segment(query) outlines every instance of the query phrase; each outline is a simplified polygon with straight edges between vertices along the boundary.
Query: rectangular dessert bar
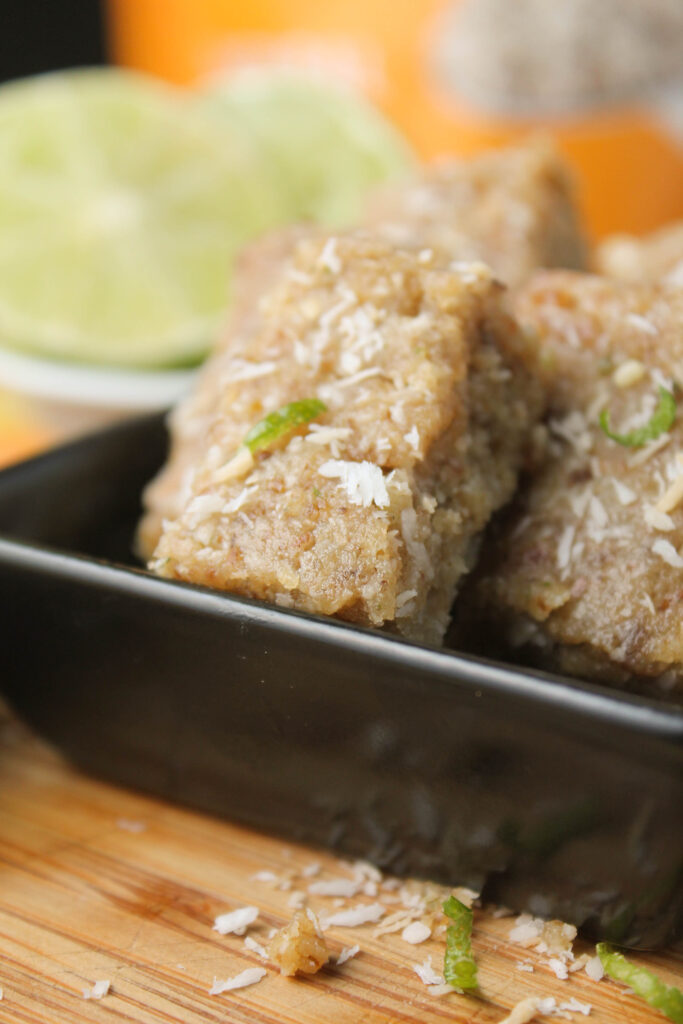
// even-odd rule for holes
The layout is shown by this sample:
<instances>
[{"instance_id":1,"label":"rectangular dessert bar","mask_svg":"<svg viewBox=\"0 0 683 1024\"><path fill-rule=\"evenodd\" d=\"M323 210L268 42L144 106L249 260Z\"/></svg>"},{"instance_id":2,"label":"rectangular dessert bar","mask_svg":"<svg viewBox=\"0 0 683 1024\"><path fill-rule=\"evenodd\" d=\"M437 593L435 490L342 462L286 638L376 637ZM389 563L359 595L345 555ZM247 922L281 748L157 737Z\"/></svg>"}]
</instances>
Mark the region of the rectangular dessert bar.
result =
<instances>
[{"instance_id":1,"label":"rectangular dessert bar","mask_svg":"<svg viewBox=\"0 0 683 1024\"><path fill-rule=\"evenodd\" d=\"M589 275L556 272L542 274L517 296L516 312L524 328L538 337L542 359L540 372L551 401L547 455L493 541L469 604L489 636L505 634L509 644L524 648L525 659L575 675L626 684L647 681L672 689L683 688L683 400L683 289L661 285L629 285Z\"/></svg>"},{"instance_id":2,"label":"rectangular dessert bar","mask_svg":"<svg viewBox=\"0 0 683 1024\"><path fill-rule=\"evenodd\" d=\"M233 331L204 370L200 387L183 413L186 432L197 437L194 464L185 477L178 514L165 517L150 567L161 574L375 627L385 626L415 640L441 642L458 582L474 563L479 536L491 514L512 496L531 428L541 411L540 389L527 370L527 341L501 307L501 289L485 266L472 263L445 270L434 254L403 250L361 234L299 240L243 329ZM252 455L243 443L256 424L289 405L321 401L325 410ZM154 486L148 493L149 516L158 521Z\"/></svg>"}]
</instances>

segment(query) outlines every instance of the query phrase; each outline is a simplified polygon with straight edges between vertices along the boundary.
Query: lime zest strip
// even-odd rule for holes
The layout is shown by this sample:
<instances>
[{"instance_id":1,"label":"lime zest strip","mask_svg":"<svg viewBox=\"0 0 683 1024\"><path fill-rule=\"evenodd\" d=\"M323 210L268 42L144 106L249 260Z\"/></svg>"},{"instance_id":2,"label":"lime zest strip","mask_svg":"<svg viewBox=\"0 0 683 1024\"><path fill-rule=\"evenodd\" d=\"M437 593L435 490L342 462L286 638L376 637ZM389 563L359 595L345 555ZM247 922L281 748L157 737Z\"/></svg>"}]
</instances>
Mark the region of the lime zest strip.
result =
<instances>
[{"instance_id":1,"label":"lime zest strip","mask_svg":"<svg viewBox=\"0 0 683 1024\"><path fill-rule=\"evenodd\" d=\"M326 405L320 400L316 398L309 398L290 403L263 418L250 429L244 439L243 444L252 454L269 447L276 441L300 426L314 419L327 410Z\"/></svg>"},{"instance_id":2,"label":"lime zest strip","mask_svg":"<svg viewBox=\"0 0 683 1024\"><path fill-rule=\"evenodd\" d=\"M660 385L659 390L659 403L651 418L645 425L626 434L618 434L611 430L609 420L609 412L607 408L601 411L599 419L600 426L607 437L619 444L628 447L640 447L651 441L656 440L672 426L676 417L676 400L672 391Z\"/></svg>"},{"instance_id":3,"label":"lime zest strip","mask_svg":"<svg viewBox=\"0 0 683 1024\"><path fill-rule=\"evenodd\" d=\"M606 974L611 978L630 987L635 994L676 1024L683 1024L683 994L676 986L668 986L649 970L628 961L625 956L606 943L598 943L596 950Z\"/></svg>"},{"instance_id":4,"label":"lime zest strip","mask_svg":"<svg viewBox=\"0 0 683 1024\"><path fill-rule=\"evenodd\" d=\"M234 456L212 475L212 482L219 483L246 476L254 466L254 454L270 447L282 437L327 411L327 406L318 398L308 398L289 403L257 422L248 432Z\"/></svg>"},{"instance_id":5,"label":"lime zest strip","mask_svg":"<svg viewBox=\"0 0 683 1024\"><path fill-rule=\"evenodd\" d=\"M444 976L447 983L453 987L462 990L473 990L478 988L477 968L471 949L471 938L473 923L473 911L452 895L443 903L443 912L453 923L447 927L446 948L444 958Z\"/></svg>"}]
</instances>

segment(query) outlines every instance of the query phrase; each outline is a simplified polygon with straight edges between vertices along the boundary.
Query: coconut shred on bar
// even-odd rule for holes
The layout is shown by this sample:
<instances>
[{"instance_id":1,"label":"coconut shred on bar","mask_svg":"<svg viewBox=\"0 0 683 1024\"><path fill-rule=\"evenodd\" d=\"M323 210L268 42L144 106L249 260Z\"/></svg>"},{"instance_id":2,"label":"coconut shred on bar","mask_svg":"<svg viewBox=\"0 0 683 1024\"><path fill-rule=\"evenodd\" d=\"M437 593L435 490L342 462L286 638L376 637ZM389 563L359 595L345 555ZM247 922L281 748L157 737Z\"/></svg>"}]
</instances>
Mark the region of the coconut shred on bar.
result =
<instances>
[{"instance_id":1,"label":"coconut shred on bar","mask_svg":"<svg viewBox=\"0 0 683 1024\"><path fill-rule=\"evenodd\" d=\"M539 389L525 369L527 341L501 307L501 288L479 262L445 271L435 258L361 235L300 238L258 305L258 314L223 344L202 376L200 387L213 390L214 411L197 426L202 439L176 515L166 519L150 567L160 574L374 627L384 627L420 641L439 644L448 624L450 607L460 579L473 565L479 535L492 513L512 496L530 431L541 408ZM315 399L323 410L240 464L244 439L258 421L290 404ZM234 367L247 353L251 363L270 366L268 374L235 374ZM206 408L196 394L189 408Z\"/></svg>"}]
</instances>

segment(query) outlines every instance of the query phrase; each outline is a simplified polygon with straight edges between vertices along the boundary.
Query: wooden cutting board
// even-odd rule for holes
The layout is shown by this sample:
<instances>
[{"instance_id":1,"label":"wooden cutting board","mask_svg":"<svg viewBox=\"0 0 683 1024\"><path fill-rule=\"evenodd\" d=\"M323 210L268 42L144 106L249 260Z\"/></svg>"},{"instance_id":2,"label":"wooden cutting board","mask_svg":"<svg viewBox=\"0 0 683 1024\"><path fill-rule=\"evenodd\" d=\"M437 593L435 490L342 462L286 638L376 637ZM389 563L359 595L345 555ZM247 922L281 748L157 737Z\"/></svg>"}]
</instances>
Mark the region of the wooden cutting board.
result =
<instances>
[{"instance_id":1,"label":"wooden cutting board","mask_svg":"<svg viewBox=\"0 0 683 1024\"><path fill-rule=\"evenodd\" d=\"M572 998L592 1005L590 1017L571 1013L567 1019L602 1024L655 1024L665 1019L611 981L592 982L582 969L563 982L552 973L546 957L508 941L513 918L497 918L489 911L476 911L473 942L484 998L431 995L412 968L430 954L437 969L443 960L443 936L412 947L397 934L375 937L373 924L354 929L330 928L326 936L333 955L357 942L361 952L342 966L327 968L312 978L292 980L281 976L268 964L266 977L255 986L210 997L213 978L224 979L264 963L235 935L221 937L211 929L215 915L245 904L258 905L261 914L249 933L260 942L292 916L291 896L311 883L301 870L319 862L319 879L349 877L349 868L332 856L271 838L91 780L75 772L0 709L0 975L2 1024L75 1024L119 1021L128 1024L199 1024L203 1022L262 1022L266 1024L437 1024L496 1024L516 1002L530 995L555 996L559 1004ZM681 983L683 958L672 953L636 957L671 983ZM83 992L99 979L111 981L110 993L99 1001L84 999ZM331 897L314 897L311 906L333 912ZM256 872L271 871L278 881L264 882L253 878ZM533 967L533 972L518 969L521 960ZM575 954L591 949L576 942Z\"/></svg>"}]
</instances>

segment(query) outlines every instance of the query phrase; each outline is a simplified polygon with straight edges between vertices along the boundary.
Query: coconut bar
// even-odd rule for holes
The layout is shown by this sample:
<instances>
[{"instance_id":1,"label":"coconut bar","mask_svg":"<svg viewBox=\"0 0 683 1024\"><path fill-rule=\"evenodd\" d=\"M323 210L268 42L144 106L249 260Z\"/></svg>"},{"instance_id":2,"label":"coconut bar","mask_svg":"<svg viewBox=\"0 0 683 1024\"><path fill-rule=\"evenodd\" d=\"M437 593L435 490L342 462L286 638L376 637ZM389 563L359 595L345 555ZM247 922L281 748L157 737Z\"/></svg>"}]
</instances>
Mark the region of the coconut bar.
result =
<instances>
[{"instance_id":1,"label":"coconut bar","mask_svg":"<svg viewBox=\"0 0 683 1024\"><path fill-rule=\"evenodd\" d=\"M476 585L476 611L488 636L504 633L510 645L519 647L525 659L572 674L622 684L643 680L674 688L683 685L683 399L683 289L656 285L627 285L592 276L557 272L542 274L517 296L516 311L522 325L540 339L542 358L541 372L553 407L548 421L548 455L487 551L487 565Z\"/></svg>"},{"instance_id":2,"label":"coconut bar","mask_svg":"<svg viewBox=\"0 0 683 1024\"><path fill-rule=\"evenodd\" d=\"M209 586L374 627L384 626L416 640L438 644L443 637L457 583L474 562L480 533L493 512L510 498L541 403L539 387L526 370L528 341L501 307L501 288L481 263L444 270L433 256L402 250L367 237L350 235L299 240L271 288L262 297L248 331L232 333L205 370L198 388L220 396L209 421L199 412L196 427L203 440L176 515L166 517L150 568L163 576ZM319 405L314 420L298 422L253 455L243 442L287 408ZM202 397L197 393L187 409L202 409Z\"/></svg>"},{"instance_id":3,"label":"coconut bar","mask_svg":"<svg viewBox=\"0 0 683 1024\"><path fill-rule=\"evenodd\" d=\"M394 243L433 249L449 260L480 260L488 264L499 278L512 287L520 286L536 269L561 267L573 269L586 269L585 247L573 198L570 176L562 160L550 145L539 142L518 148L491 152L470 160L445 162L425 171L417 178L404 184L389 186L373 195L367 215L368 224Z\"/></svg>"}]
</instances>

